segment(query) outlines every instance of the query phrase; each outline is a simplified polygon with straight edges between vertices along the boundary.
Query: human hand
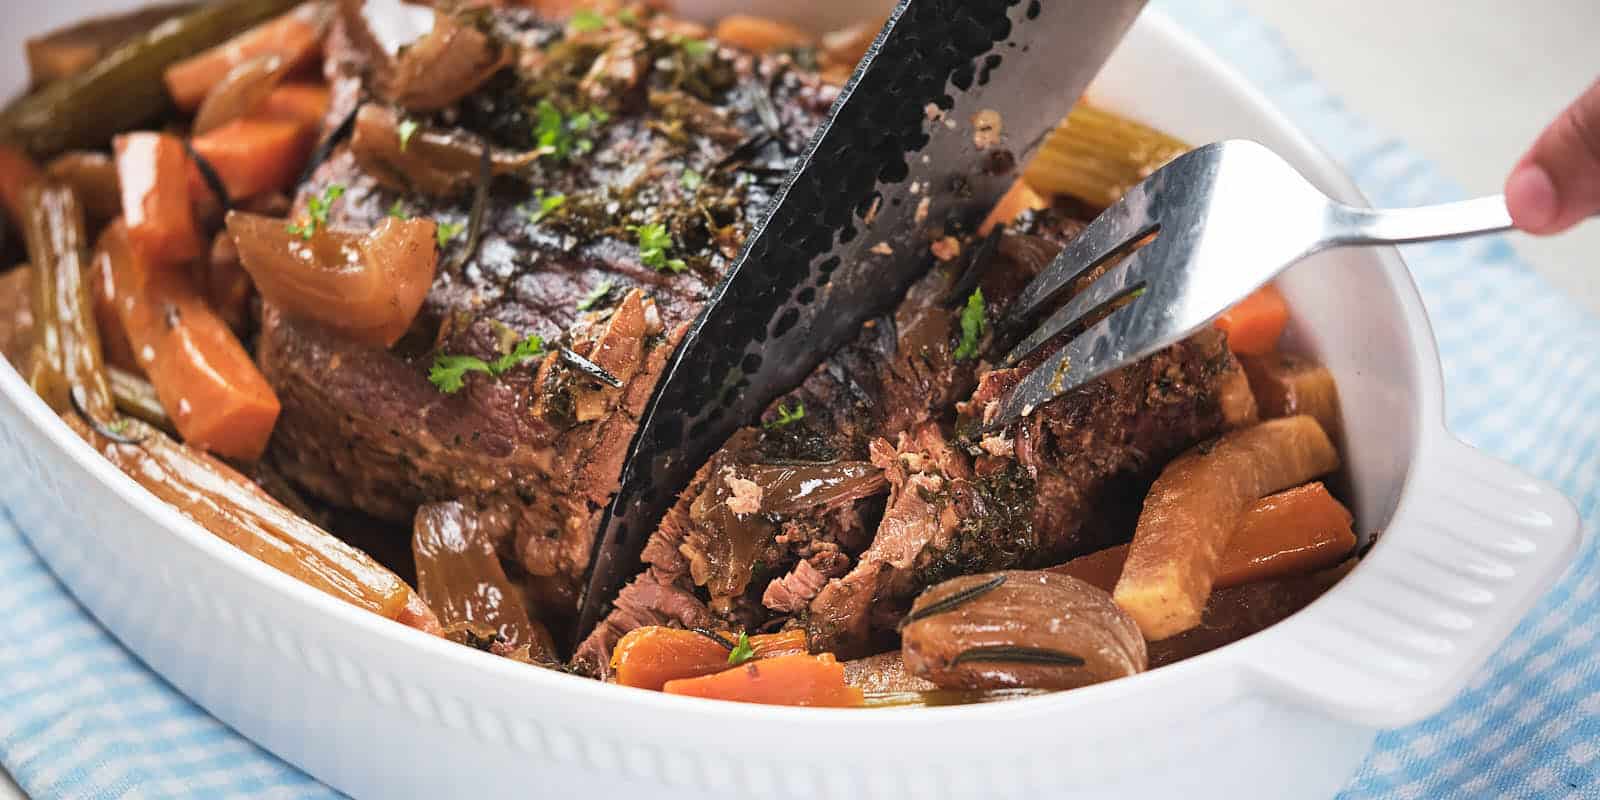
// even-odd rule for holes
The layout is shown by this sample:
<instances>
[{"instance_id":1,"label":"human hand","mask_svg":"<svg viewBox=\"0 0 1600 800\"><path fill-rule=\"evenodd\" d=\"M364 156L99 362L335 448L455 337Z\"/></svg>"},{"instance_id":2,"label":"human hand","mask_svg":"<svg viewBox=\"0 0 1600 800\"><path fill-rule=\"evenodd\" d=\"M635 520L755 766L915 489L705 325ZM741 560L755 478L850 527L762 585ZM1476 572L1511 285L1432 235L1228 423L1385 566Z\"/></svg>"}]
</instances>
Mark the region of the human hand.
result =
<instances>
[{"instance_id":1,"label":"human hand","mask_svg":"<svg viewBox=\"0 0 1600 800\"><path fill-rule=\"evenodd\" d=\"M1557 234L1600 210L1600 80L1597 80L1547 127L1510 173L1504 189L1508 210L1517 228L1533 234Z\"/></svg>"}]
</instances>

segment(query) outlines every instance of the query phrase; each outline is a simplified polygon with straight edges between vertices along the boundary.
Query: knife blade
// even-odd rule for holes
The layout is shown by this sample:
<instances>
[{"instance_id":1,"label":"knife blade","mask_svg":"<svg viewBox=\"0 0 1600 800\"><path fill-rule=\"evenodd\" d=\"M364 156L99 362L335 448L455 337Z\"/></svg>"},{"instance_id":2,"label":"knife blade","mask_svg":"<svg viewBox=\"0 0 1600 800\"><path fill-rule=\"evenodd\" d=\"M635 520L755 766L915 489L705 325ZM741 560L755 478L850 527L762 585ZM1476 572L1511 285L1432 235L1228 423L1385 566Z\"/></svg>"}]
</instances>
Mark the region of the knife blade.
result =
<instances>
[{"instance_id":1,"label":"knife blade","mask_svg":"<svg viewBox=\"0 0 1600 800\"><path fill-rule=\"evenodd\" d=\"M1071 108L1144 5L1146 0L900 0L879 35L701 313L681 340L641 419L625 463L620 487L602 520L576 627L579 642L594 629L627 579L641 570L640 554L648 537L695 471L737 428L755 418L775 397L799 384L822 359L854 335L864 320L890 306L931 264L930 243L943 234L971 231L1009 186L1038 145Z\"/></svg>"}]
</instances>

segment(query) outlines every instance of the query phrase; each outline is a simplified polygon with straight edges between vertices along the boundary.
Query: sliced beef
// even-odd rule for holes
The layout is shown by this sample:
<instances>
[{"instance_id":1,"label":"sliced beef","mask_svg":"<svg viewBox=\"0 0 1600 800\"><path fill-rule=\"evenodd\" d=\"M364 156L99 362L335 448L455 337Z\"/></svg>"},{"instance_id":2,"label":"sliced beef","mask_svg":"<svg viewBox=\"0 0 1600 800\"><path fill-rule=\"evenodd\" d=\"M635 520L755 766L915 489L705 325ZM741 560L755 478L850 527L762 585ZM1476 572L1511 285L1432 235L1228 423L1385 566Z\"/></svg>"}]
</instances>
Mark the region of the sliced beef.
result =
<instances>
[{"instance_id":1,"label":"sliced beef","mask_svg":"<svg viewBox=\"0 0 1600 800\"><path fill-rule=\"evenodd\" d=\"M893 637L893 624L919 590L951 578L986 571L1043 566L1111 544L1132 527L1103 524L1096 516L1111 507L1138 507L1137 499L1157 468L1186 447L1225 429L1224 390L1239 369L1220 334L1208 331L1055 400L999 434L986 437L955 437L967 446L960 450L928 431L901 441L893 456L903 475L872 545L849 575L829 583L811 603L807 624L810 647L851 656L869 652L876 639ZM986 373L964 410L958 430L974 430L1030 365Z\"/></svg>"},{"instance_id":2,"label":"sliced beef","mask_svg":"<svg viewBox=\"0 0 1600 800\"><path fill-rule=\"evenodd\" d=\"M1014 232L968 248L967 258L939 264L913 286L894 312L865 322L855 340L820 365L799 388L771 404L765 424L740 430L696 475L649 541L642 556L647 570L638 580L671 585L700 598L722 624L750 628L783 625L820 590L819 581L849 574L857 556L872 540L873 526L881 515L881 497L810 506L729 523L721 498L733 493L726 476L747 477L752 471L797 464L877 463L870 444L944 417L976 387L980 360L955 358L961 339L960 312L973 289L982 289L991 325L1026 284L1083 225L1063 211L1050 210L1029 215ZM636 619L648 618L649 610L633 606L637 595L623 593L611 615L580 646L577 657L580 667L603 674L612 648ZM737 551L739 558L720 575L709 569L708 553ZM780 411L804 408L804 416L780 426Z\"/></svg>"},{"instance_id":3,"label":"sliced beef","mask_svg":"<svg viewBox=\"0 0 1600 800\"><path fill-rule=\"evenodd\" d=\"M439 274L410 333L387 352L354 344L310 322L266 308L257 357L284 404L271 449L285 472L321 499L393 520L409 520L420 503L457 500L537 582L543 595L572 598L589 557L599 510L613 492L637 419L672 348L723 272L789 159L799 152L836 93L788 57L690 51L661 23L646 17L637 24L565 38L562 29L517 8L473 12L511 64L450 110L406 116L508 152L529 153L525 166L493 180L476 242L469 233L471 193L435 196L393 190L394 177L366 172L347 148L338 148L302 189L297 207L336 184L345 187L328 220L335 227L367 229L389 213L429 217L461 228L442 248ZM493 360L531 333L543 337L548 356L499 376L472 373L459 393L444 394L428 380L429 367L440 353ZM335 119L349 114L363 97L372 98L373 60L340 21L330 39L327 69L334 82ZM673 242L657 268L643 262L636 226L660 224ZM561 129L555 152L535 153L542 103L554 109ZM579 368L562 347L597 364L623 384L616 388ZM560 195L560 205L546 210L539 200ZM684 261L674 272L665 257Z\"/></svg>"}]
</instances>

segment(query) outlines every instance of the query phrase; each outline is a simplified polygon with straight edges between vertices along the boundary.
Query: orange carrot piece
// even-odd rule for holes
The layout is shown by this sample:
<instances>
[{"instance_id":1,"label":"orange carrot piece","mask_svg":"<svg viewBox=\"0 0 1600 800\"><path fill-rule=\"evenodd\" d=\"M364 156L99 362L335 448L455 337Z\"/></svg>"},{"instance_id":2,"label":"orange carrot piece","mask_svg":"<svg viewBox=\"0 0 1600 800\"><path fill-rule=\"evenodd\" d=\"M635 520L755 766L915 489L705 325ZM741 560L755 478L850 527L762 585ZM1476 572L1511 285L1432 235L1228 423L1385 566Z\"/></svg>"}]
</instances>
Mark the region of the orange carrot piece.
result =
<instances>
[{"instance_id":1,"label":"orange carrot piece","mask_svg":"<svg viewBox=\"0 0 1600 800\"><path fill-rule=\"evenodd\" d=\"M326 86L306 83L295 83L278 86L272 91L262 105L251 115L275 119L286 119L301 122L313 133L320 127L329 109L331 100L330 90Z\"/></svg>"},{"instance_id":2,"label":"orange carrot piece","mask_svg":"<svg viewBox=\"0 0 1600 800\"><path fill-rule=\"evenodd\" d=\"M614 649L611 664L617 684L660 691L668 681L709 675L728 669L729 647L716 643L704 634L694 631L657 626L646 626L627 633ZM761 659L807 652L804 630L796 630L750 637L749 641L756 659ZM730 646L737 642L738 635L729 631L715 632Z\"/></svg>"},{"instance_id":3,"label":"orange carrot piece","mask_svg":"<svg viewBox=\"0 0 1600 800\"><path fill-rule=\"evenodd\" d=\"M705 698L774 705L834 707L859 707L864 703L862 690L845 683L844 668L830 652L817 655L797 654L752 661L706 676L668 681L663 688L664 693Z\"/></svg>"},{"instance_id":4,"label":"orange carrot piece","mask_svg":"<svg viewBox=\"0 0 1600 800\"><path fill-rule=\"evenodd\" d=\"M1264 498L1248 510L1234 535L1235 543L1225 550L1215 586L1222 587L1310 572L1335 564L1356 547L1352 514L1328 492L1323 482L1313 482Z\"/></svg>"},{"instance_id":5,"label":"orange carrot piece","mask_svg":"<svg viewBox=\"0 0 1600 800\"><path fill-rule=\"evenodd\" d=\"M197 109L208 93L236 66L245 61L262 55L275 54L284 59L286 69L291 70L316 55L320 31L314 7L303 7L261 24L219 45L169 66L164 73L164 80L169 94L180 109L191 112Z\"/></svg>"},{"instance_id":6,"label":"orange carrot piece","mask_svg":"<svg viewBox=\"0 0 1600 800\"><path fill-rule=\"evenodd\" d=\"M1222 555L1213 587L1217 589L1312 572L1340 562L1357 544L1352 528L1353 515L1318 482L1311 482L1261 499L1246 511ZM1128 545L1118 545L1076 558L1048 570L1075 577L1109 592L1114 588L1127 556Z\"/></svg>"},{"instance_id":7,"label":"orange carrot piece","mask_svg":"<svg viewBox=\"0 0 1600 800\"><path fill-rule=\"evenodd\" d=\"M0 144L0 203L8 214L17 230L21 230L23 223L23 210L22 195L26 187L42 178L43 174L37 164L23 151L10 145Z\"/></svg>"},{"instance_id":8,"label":"orange carrot piece","mask_svg":"<svg viewBox=\"0 0 1600 800\"><path fill-rule=\"evenodd\" d=\"M112 222L100 239L96 259L104 259L114 276L118 294L117 311L130 343L172 422L186 442L221 455L246 460L260 458L280 410L280 401L225 322L207 304L186 270L158 266L141 255L124 223Z\"/></svg>"},{"instance_id":9,"label":"orange carrot piece","mask_svg":"<svg viewBox=\"0 0 1600 800\"><path fill-rule=\"evenodd\" d=\"M90 287L93 310L100 336L103 356L106 363L142 375L143 371L133 350L118 310L118 296L115 275L104 252L97 249L90 266Z\"/></svg>"},{"instance_id":10,"label":"orange carrot piece","mask_svg":"<svg viewBox=\"0 0 1600 800\"><path fill-rule=\"evenodd\" d=\"M1238 354L1260 355L1273 349L1286 328L1289 316L1289 310L1286 302L1277 288L1269 284L1256 291L1217 318L1214 325L1227 333L1229 349Z\"/></svg>"},{"instance_id":11,"label":"orange carrot piece","mask_svg":"<svg viewBox=\"0 0 1600 800\"><path fill-rule=\"evenodd\" d=\"M997 225L1009 223L1025 211L1042 209L1049 206L1049 201L1030 187L1022 180L1018 178L991 210L978 228L979 236L986 236Z\"/></svg>"},{"instance_id":12,"label":"orange carrot piece","mask_svg":"<svg viewBox=\"0 0 1600 800\"><path fill-rule=\"evenodd\" d=\"M290 187L302 168L314 144L310 134L313 129L294 119L253 116L235 120L192 139L190 143L194 150L210 164L221 180L230 198L240 199ZM197 168L191 167L187 179L190 192L209 191Z\"/></svg>"},{"instance_id":13,"label":"orange carrot piece","mask_svg":"<svg viewBox=\"0 0 1600 800\"><path fill-rule=\"evenodd\" d=\"M121 134L114 139L114 150L127 238L144 258L156 264L168 266L193 260L201 254L204 246L194 220L188 182L189 159L180 140L170 135L148 132Z\"/></svg>"}]
</instances>

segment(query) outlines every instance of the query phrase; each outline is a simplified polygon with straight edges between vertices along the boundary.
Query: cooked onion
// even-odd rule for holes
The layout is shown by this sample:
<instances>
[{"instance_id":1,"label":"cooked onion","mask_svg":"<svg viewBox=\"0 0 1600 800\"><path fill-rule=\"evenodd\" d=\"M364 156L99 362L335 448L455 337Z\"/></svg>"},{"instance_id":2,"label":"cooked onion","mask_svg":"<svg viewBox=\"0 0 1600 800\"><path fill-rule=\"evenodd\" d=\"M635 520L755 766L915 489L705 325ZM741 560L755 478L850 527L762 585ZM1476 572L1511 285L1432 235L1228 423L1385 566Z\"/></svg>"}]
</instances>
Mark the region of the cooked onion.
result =
<instances>
[{"instance_id":1,"label":"cooked onion","mask_svg":"<svg viewBox=\"0 0 1600 800\"><path fill-rule=\"evenodd\" d=\"M395 0L341 0L341 10L355 40L366 49L373 63L373 85L380 96L413 111L432 111L446 108L478 87L509 62L509 53L484 33L453 14Z\"/></svg>"},{"instance_id":2,"label":"cooked onion","mask_svg":"<svg viewBox=\"0 0 1600 800\"><path fill-rule=\"evenodd\" d=\"M402 144L399 129L402 117L390 107L369 103L358 110L350 147L361 168L388 189L440 197L452 197L463 194L477 184L483 143L478 137L464 132L419 128ZM491 173L498 176L519 168L538 158L538 151L516 154L491 151Z\"/></svg>"},{"instance_id":3,"label":"cooked onion","mask_svg":"<svg viewBox=\"0 0 1600 800\"><path fill-rule=\"evenodd\" d=\"M1147 668L1146 643L1132 619L1102 590L1075 578L1043 571L1010 571L960 577L930 588L917 598L902 634L902 649L906 670L943 688L978 689L1028 688L1069 689L1134 674Z\"/></svg>"},{"instance_id":4,"label":"cooked onion","mask_svg":"<svg viewBox=\"0 0 1600 800\"><path fill-rule=\"evenodd\" d=\"M246 115L258 108L282 80L287 63L279 54L264 54L239 63L208 93L197 111L193 125L193 133L199 135Z\"/></svg>"},{"instance_id":5,"label":"cooked onion","mask_svg":"<svg viewBox=\"0 0 1600 800\"><path fill-rule=\"evenodd\" d=\"M307 240L289 232L283 220L237 211L228 213L226 222L244 266L265 299L289 313L315 320L355 340L388 347L407 331L432 283L437 266L434 223L430 220L385 218L374 230L364 236L340 231L320 231Z\"/></svg>"}]
</instances>

